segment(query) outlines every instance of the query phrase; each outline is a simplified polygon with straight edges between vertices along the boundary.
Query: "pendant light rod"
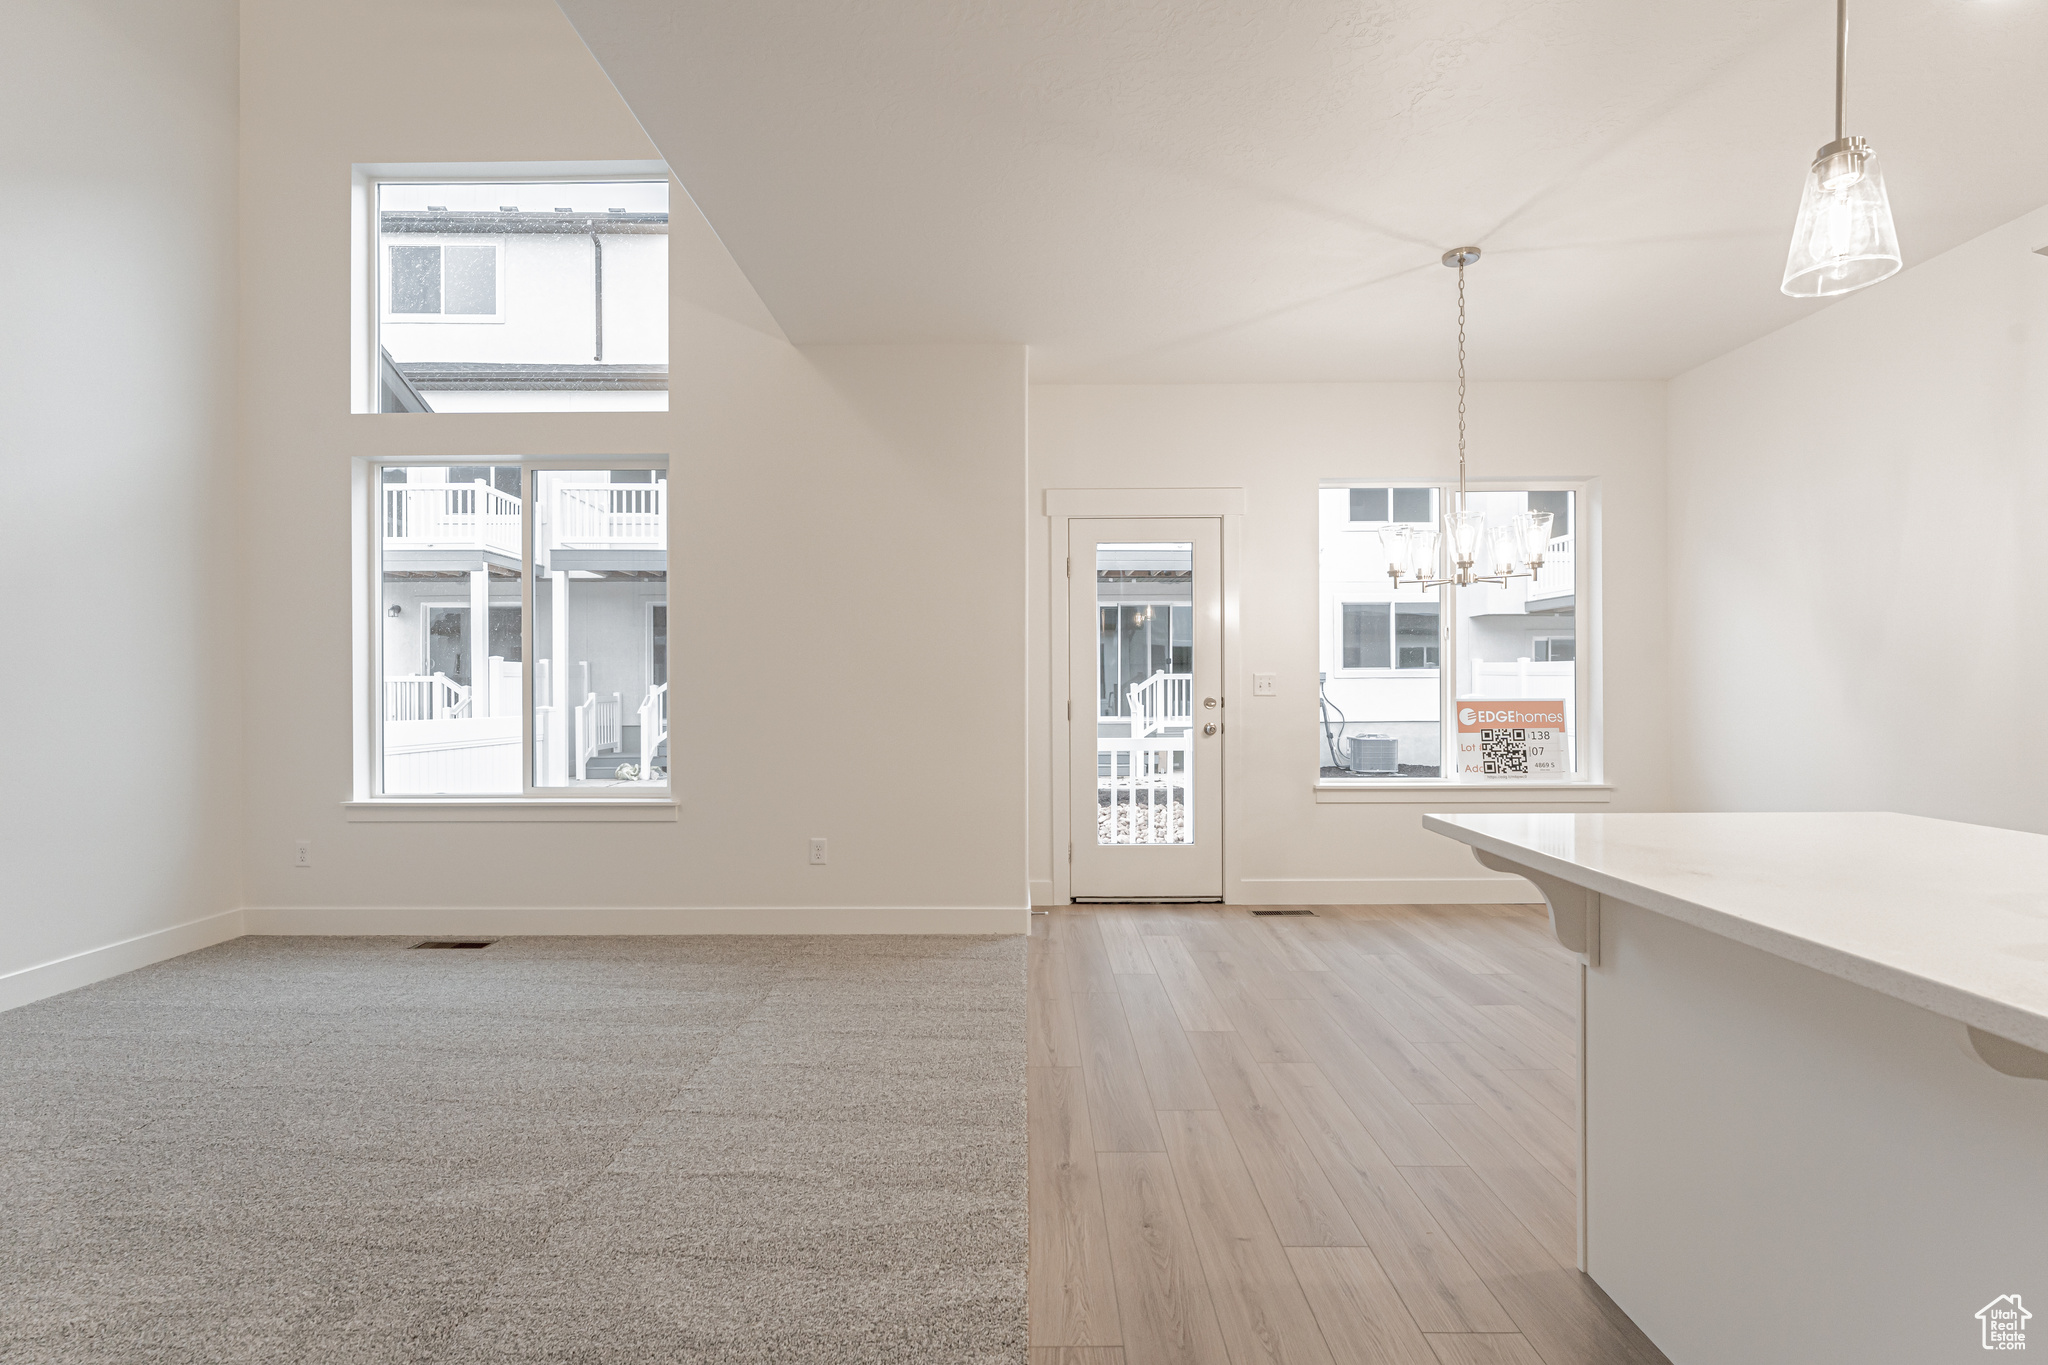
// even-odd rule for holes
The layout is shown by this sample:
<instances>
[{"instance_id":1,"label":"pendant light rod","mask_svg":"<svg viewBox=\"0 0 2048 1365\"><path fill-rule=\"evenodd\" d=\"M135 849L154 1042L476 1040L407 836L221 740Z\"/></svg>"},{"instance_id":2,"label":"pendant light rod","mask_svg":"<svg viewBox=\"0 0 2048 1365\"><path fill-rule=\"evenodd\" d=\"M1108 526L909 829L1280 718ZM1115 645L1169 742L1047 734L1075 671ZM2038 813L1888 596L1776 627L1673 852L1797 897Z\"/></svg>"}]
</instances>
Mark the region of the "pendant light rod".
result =
<instances>
[{"instance_id":1,"label":"pendant light rod","mask_svg":"<svg viewBox=\"0 0 2048 1365\"><path fill-rule=\"evenodd\" d=\"M1846 88L1848 57L1848 0L1837 0L1837 50L1835 124L1836 141L1845 140L1848 136L1846 110Z\"/></svg>"}]
</instances>

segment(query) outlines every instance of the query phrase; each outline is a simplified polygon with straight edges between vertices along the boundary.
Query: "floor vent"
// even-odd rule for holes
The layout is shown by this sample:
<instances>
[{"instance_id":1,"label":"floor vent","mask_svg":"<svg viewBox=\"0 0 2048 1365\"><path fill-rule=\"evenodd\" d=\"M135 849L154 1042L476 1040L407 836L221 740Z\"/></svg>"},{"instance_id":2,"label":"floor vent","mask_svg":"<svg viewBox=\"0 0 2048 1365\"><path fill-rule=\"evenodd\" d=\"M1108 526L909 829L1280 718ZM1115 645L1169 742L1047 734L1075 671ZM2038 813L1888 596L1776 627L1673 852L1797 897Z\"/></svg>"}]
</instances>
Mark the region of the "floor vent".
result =
<instances>
[{"instance_id":1,"label":"floor vent","mask_svg":"<svg viewBox=\"0 0 2048 1365\"><path fill-rule=\"evenodd\" d=\"M442 939L423 941L410 946L417 949L482 949L490 946L495 940L473 939Z\"/></svg>"},{"instance_id":2,"label":"floor vent","mask_svg":"<svg viewBox=\"0 0 2048 1365\"><path fill-rule=\"evenodd\" d=\"M1265 909L1251 911L1253 915L1262 917L1271 916L1314 916L1314 911L1304 908L1287 908L1285 909Z\"/></svg>"}]
</instances>

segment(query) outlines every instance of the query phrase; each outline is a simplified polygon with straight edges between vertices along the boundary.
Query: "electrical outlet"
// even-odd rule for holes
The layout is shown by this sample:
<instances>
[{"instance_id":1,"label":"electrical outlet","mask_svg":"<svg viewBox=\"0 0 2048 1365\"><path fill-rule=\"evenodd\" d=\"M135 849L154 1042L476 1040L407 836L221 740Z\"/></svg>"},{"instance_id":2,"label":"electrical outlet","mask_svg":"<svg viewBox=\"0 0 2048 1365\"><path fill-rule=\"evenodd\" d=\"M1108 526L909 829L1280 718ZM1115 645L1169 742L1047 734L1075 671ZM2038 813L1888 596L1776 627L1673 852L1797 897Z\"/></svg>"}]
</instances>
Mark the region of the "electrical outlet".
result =
<instances>
[{"instance_id":1,"label":"electrical outlet","mask_svg":"<svg viewBox=\"0 0 2048 1365\"><path fill-rule=\"evenodd\" d=\"M808 860L810 865L826 865L828 860L827 838L815 837L809 840L809 853Z\"/></svg>"},{"instance_id":2,"label":"electrical outlet","mask_svg":"<svg viewBox=\"0 0 2048 1365\"><path fill-rule=\"evenodd\" d=\"M310 840L300 840L296 842L294 866L300 868L309 868L313 866Z\"/></svg>"},{"instance_id":3,"label":"electrical outlet","mask_svg":"<svg viewBox=\"0 0 2048 1365\"><path fill-rule=\"evenodd\" d=\"M1254 677L1254 696L1272 696L1277 695L1277 686L1276 675L1271 673L1256 673Z\"/></svg>"}]
</instances>

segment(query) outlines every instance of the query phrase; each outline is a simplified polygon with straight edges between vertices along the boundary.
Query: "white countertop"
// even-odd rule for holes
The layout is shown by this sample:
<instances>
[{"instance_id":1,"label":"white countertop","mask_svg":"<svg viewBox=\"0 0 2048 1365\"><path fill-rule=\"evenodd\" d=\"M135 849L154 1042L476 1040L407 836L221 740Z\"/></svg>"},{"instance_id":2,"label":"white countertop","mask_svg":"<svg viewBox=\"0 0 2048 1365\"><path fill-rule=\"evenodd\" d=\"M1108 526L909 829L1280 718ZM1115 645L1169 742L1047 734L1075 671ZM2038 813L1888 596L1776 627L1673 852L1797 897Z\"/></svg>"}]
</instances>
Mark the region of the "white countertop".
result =
<instances>
[{"instance_id":1,"label":"white countertop","mask_svg":"<svg viewBox=\"0 0 2048 1365\"><path fill-rule=\"evenodd\" d=\"M1702 928L2039 1050L2048 1051L2048 836L1890 813L1674 813L1670 814L1428 814L1423 827L1508 861Z\"/></svg>"}]
</instances>

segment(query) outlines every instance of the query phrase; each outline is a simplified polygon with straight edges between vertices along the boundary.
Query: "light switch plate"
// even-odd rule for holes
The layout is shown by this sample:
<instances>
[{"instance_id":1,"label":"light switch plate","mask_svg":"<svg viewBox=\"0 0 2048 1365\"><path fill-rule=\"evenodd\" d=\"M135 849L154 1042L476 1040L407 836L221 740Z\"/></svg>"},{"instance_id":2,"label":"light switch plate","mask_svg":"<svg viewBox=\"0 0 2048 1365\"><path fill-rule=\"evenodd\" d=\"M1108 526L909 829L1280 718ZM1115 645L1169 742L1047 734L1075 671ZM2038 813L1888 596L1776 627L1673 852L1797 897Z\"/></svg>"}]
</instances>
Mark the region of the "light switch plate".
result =
<instances>
[{"instance_id":1,"label":"light switch plate","mask_svg":"<svg viewBox=\"0 0 2048 1365\"><path fill-rule=\"evenodd\" d=\"M1254 677L1254 696L1272 696L1277 695L1277 688L1276 675L1271 673L1256 673Z\"/></svg>"}]
</instances>

